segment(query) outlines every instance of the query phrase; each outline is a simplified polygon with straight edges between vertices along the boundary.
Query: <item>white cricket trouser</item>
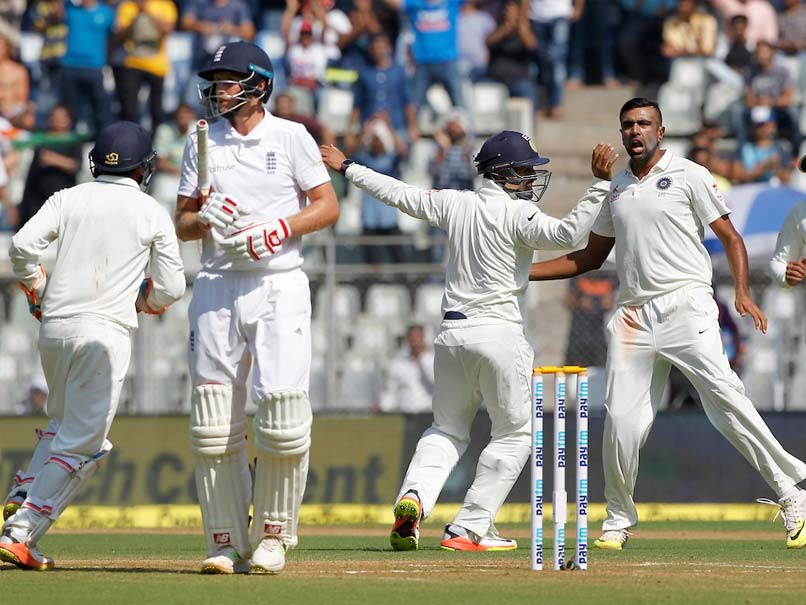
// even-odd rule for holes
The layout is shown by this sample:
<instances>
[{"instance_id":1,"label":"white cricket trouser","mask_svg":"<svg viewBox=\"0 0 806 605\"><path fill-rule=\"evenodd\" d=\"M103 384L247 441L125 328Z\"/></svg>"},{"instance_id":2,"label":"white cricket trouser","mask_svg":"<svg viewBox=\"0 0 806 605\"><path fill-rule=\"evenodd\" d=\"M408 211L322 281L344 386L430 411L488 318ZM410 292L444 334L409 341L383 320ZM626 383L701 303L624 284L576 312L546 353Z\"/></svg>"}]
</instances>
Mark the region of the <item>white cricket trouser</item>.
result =
<instances>
[{"instance_id":1,"label":"white cricket trouser","mask_svg":"<svg viewBox=\"0 0 806 605\"><path fill-rule=\"evenodd\" d=\"M433 399L434 422L419 441L398 497L413 489L419 494L425 517L431 512L448 476L469 443L471 425L483 400L491 419L491 440L480 456L475 479L454 522L482 536L486 534L527 460L530 450L530 384L533 360L533 349L525 340L522 326L514 323L484 320L444 321L435 342L435 389Z\"/></svg>"},{"instance_id":2,"label":"white cricket trouser","mask_svg":"<svg viewBox=\"0 0 806 605\"><path fill-rule=\"evenodd\" d=\"M647 438L662 397L672 364L682 371L698 392L708 419L753 466L779 496L806 477L806 464L786 452L775 438L745 394L743 384L731 368L723 349L718 320L718 309L710 288L694 284L657 298L637 307L619 307L607 327L610 337L607 367L606 418L603 439L603 455L607 517L603 525L604 530L624 529L636 525L638 520L633 495L639 464L639 451Z\"/></svg>"},{"instance_id":3,"label":"white cricket trouser","mask_svg":"<svg viewBox=\"0 0 806 605\"><path fill-rule=\"evenodd\" d=\"M288 390L301 390L308 393L311 357L310 321L311 317L309 280L301 269L287 272L275 273L230 271L218 273L200 272L194 284L192 301L189 309L190 319L189 365L193 384L218 383L232 386L235 393L244 392L249 372L252 368L252 399L257 402L271 393Z\"/></svg>"},{"instance_id":4,"label":"white cricket trouser","mask_svg":"<svg viewBox=\"0 0 806 605\"><path fill-rule=\"evenodd\" d=\"M130 332L120 324L98 317L79 316L71 318L45 320L40 328L39 345L43 370L49 389L47 410L49 417L59 424L49 450L52 455L62 455L82 458L94 456L100 451L108 434L118 406L120 394L130 361L131 347Z\"/></svg>"}]
</instances>

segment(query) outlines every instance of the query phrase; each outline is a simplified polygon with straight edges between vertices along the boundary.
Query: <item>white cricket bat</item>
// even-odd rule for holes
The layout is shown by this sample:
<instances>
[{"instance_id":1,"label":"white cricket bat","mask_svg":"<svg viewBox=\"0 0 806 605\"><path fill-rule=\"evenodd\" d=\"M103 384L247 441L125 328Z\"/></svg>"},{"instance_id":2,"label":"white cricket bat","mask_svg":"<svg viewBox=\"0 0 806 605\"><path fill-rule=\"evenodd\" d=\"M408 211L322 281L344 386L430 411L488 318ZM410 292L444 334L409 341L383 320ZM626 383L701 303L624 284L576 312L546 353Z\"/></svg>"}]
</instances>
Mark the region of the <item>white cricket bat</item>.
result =
<instances>
[{"instance_id":1,"label":"white cricket bat","mask_svg":"<svg viewBox=\"0 0 806 605\"><path fill-rule=\"evenodd\" d=\"M202 202L206 199L210 190L210 183L208 169L208 124L206 120L200 119L196 123L197 143L197 185L202 197Z\"/></svg>"}]
</instances>

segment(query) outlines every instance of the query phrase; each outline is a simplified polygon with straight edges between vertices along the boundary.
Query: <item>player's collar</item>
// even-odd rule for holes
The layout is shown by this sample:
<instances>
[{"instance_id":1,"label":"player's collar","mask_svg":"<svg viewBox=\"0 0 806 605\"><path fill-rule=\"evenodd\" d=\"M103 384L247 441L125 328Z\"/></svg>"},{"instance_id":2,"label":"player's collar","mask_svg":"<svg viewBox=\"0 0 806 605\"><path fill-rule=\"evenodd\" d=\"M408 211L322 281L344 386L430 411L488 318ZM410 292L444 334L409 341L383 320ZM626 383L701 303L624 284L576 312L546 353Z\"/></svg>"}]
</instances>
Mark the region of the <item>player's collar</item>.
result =
<instances>
[{"instance_id":1,"label":"player's collar","mask_svg":"<svg viewBox=\"0 0 806 605\"><path fill-rule=\"evenodd\" d=\"M238 133L229 121L227 121L228 127L225 136L225 138L242 141L259 141L264 138L265 132L269 122L273 117L264 105L264 114L262 119L247 135L242 135Z\"/></svg>"},{"instance_id":2,"label":"player's collar","mask_svg":"<svg viewBox=\"0 0 806 605\"><path fill-rule=\"evenodd\" d=\"M647 176L657 172L662 172L668 169L671 162L673 154L669 149L663 149L664 153L655 165L650 170ZM626 175L634 179L638 180L638 177L633 172L628 161L624 171Z\"/></svg>"},{"instance_id":3,"label":"player's collar","mask_svg":"<svg viewBox=\"0 0 806 605\"><path fill-rule=\"evenodd\" d=\"M139 184L133 179L129 177L119 176L111 174L101 174L94 180L97 182L107 183L131 187L139 190Z\"/></svg>"}]
</instances>

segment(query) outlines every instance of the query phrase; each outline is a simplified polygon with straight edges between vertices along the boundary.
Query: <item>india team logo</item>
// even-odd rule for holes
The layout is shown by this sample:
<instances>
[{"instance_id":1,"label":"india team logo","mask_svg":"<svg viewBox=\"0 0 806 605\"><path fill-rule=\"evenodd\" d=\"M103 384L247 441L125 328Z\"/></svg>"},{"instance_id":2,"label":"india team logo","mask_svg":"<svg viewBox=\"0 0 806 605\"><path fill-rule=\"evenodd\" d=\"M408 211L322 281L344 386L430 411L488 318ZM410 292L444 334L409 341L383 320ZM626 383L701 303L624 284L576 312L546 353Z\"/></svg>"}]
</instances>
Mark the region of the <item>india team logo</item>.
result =
<instances>
[{"instance_id":1,"label":"india team logo","mask_svg":"<svg viewBox=\"0 0 806 605\"><path fill-rule=\"evenodd\" d=\"M276 152L270 151L266 153L266 170L267 174L275 174L277 166Z\"/></svg>"},{"instance_id":2,"label":"india team logo","mask_svg":"<svg viewBox=\"0 0 806 605\"><path fill-rule=\"evenodd\" d=\"M656 183L657 190L664 191L668 190L672 183L672 179L669 177L661 177Z\"/></svg>"}]
</instances>

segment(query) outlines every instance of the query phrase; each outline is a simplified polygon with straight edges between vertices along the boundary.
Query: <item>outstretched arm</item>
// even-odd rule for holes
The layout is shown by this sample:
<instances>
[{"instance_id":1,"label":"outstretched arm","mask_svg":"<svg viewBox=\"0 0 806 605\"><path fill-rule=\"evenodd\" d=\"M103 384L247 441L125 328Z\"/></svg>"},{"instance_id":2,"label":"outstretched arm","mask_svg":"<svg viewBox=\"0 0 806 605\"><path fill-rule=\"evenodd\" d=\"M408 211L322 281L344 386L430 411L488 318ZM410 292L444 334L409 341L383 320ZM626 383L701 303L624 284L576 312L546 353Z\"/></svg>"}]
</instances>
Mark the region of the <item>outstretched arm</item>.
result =
<instances>
[{"instance_id":1,"label":"outstretched arm","mask_svg":"<svg viewBox=\"0 0 806 605\"><path fill-rule=\"evenodd\" d=\"M551 260L532 264L529 277L530 281L541 281L570 278L583 273L600 268L615 244L615 238L605 237L591 232L586 248Z\"/></svg>"},{"instance_id":2,"label":"outstretched arm","mask_svg":"<svg viewBox=\"0 0 806 605\"><path fill-rule=\"evenodd\" d=\"M753 319L755 328L766 334L767 324L767 319L765 315L755 303L750 295L748 283L748 261L746 249L742 238L735 229L728 215L724 215L711 223L710 226L719 239L726 252L734 279L736 292L735 307L738 313L743 317L750 314Z\"/></svg>"}]
</instances>

